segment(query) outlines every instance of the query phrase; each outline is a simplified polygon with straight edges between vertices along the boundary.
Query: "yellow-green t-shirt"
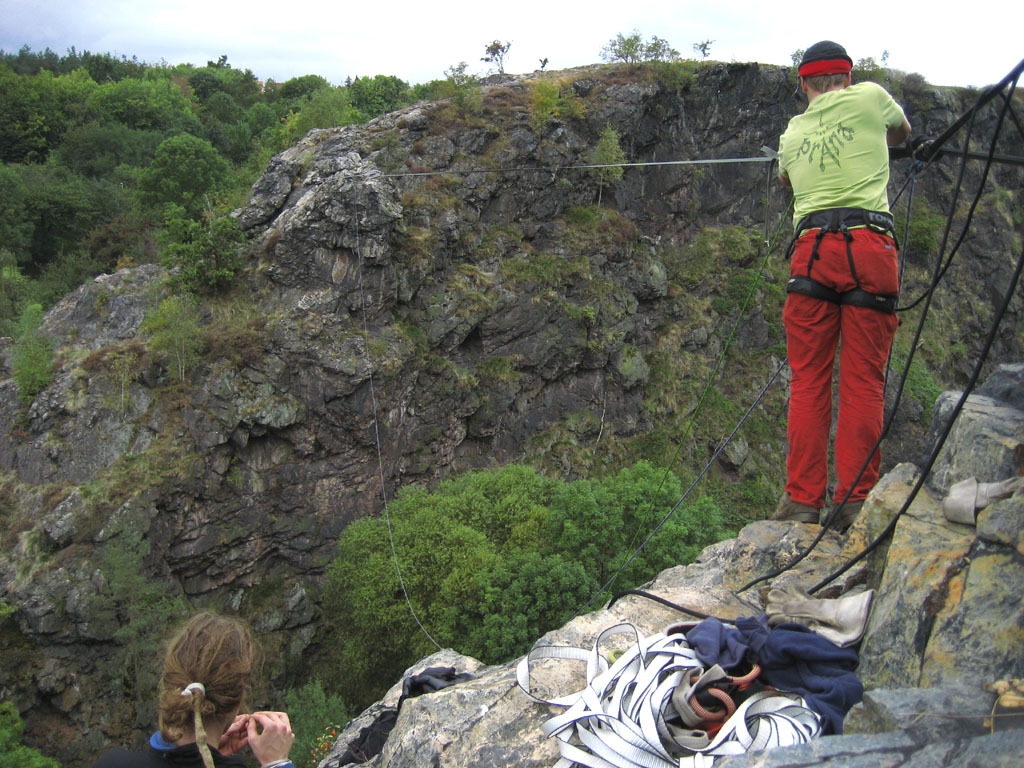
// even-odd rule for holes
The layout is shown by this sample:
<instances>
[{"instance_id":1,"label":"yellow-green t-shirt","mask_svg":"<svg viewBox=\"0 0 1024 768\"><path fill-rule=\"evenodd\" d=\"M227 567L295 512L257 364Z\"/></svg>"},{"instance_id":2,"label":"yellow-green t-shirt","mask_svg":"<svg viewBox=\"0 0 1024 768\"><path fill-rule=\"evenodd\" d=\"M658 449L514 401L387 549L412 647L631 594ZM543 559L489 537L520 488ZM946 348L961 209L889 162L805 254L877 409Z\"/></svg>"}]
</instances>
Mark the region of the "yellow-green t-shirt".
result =
<instances>
[{"instance_id":1,"label":"yellow-green t-shirt","mask_svg":"<svg viewBox=\"0 0 1024 768\"><path fill-rule=\"evenodd\" d=\"M806 215L816 211L842 207L888 212L887 184L889 177L889 157L886 131L903 123L905 113L884 88L873 82L862 82L840 90L823 93L813 100L803 114L793 117L779 143L780 171L790 179L795 197L794 226Z\"/></svg>"}]
</instances>

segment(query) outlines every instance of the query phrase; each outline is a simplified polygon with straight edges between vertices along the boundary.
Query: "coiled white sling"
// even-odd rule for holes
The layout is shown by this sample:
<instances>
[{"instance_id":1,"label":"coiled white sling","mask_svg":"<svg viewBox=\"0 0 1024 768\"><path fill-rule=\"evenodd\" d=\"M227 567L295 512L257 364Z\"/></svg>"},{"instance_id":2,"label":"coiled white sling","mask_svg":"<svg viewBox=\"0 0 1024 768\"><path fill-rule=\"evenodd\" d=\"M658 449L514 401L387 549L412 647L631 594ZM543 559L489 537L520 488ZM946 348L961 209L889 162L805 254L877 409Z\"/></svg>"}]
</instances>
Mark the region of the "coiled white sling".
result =
<instances>
[{"instance_id":1,"label":"coiled white sling","mask_svg":"<svg viewBox=\"0 0 1024 768\"><path fill-rule=\"evenodd\" d=\"M722 669L705 669L681 634L657 634L646 638L629 623L612 626L600 634L590 650L571 646L537 646L517 666L517 681L528 696L538 702L568 709L544 723L544 735L557 737L561 758L554 768L576 765L592 768L708 768L717 757L804 743L816 738L821 732L820 717L806 706L800 695L772 690L755 693L741 703L713 737L703 730L688 729L681 723L675 702L681 703L698 690L704 675L721 676ZM563 659L587 662L587 684L581 691L548 700L538 698L531 693L530 664L545 659ZM636 639L610 667L599 649L612 635L630 633Z\"/></svg>"}]
</instances>

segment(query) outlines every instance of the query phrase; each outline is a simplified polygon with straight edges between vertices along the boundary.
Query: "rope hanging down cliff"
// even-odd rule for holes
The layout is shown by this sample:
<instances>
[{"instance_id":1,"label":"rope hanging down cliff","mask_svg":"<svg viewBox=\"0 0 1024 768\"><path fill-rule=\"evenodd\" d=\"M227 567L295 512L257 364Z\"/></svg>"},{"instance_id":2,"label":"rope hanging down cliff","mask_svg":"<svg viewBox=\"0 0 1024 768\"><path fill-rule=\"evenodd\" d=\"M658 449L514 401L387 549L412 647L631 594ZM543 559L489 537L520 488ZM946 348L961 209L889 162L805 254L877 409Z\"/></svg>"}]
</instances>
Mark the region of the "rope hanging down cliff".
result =
<instances>
[{"instance_id":1,"label":"rope hanging down cliff","mask_svg":"<svg viewBox=\"0 0 1024 768\"><path fill-rule=\"evenodd\" d=\"M369 367L368 381L370 400L373 413L374 442L376 453L378 474L381 490L382 505L388 533L388 538L393 563L404 600L414 621L421 632L439 651L443 649L423 624L411 600L399 562L388 504L386 480L384 473L382 443L379 426L378 409L374 386L373 368L372 363ZM355 246L357 257L357 270L360 305L360 314L362 318L364 338L370 339L367 315L368 315L363 281L363 263L362 250L359 245L358 216L356 217Z\"/></svg>"}]
</instances>

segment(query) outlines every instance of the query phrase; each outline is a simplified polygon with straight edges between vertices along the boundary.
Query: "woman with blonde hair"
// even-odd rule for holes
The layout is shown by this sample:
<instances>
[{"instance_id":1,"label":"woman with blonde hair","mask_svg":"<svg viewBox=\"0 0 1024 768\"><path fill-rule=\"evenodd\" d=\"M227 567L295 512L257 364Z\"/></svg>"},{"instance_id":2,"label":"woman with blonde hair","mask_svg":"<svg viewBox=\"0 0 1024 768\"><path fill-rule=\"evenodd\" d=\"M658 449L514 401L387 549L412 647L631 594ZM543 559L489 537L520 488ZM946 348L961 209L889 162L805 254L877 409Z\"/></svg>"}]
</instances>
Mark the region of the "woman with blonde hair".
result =
<instances>
[{"instance_id":1,"label":"woman with blonde hair","mask_svg":"<svg viewBox=\"0 0 1024 768\"><path fill-rule=\"evenodd\" d=\"M252 676L262 661L261 651L248 626L239 620L204 612L191 618L171 640L167 650L158 693L159 730L151 736L149 753L143 754L122 750L110 750L95 763L94 768L145 768L149 766L168 768L228 768L247 764L238 754L247 745L262 768L293 768L288 754L295 737L286 713L264 711L240 715L244 699L249 695Z\"/></svg>"}]
</instances>

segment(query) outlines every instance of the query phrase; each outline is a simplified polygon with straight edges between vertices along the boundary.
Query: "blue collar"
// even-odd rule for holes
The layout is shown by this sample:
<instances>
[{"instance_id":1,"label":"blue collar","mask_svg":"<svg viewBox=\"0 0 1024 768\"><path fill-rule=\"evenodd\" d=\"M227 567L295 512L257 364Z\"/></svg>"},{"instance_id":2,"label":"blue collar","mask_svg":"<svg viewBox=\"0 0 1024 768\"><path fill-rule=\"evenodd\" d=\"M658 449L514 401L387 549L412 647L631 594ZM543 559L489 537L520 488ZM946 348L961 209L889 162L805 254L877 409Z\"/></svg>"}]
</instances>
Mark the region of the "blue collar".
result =
<instances>
[{"instance_id":1,"label":"blue collar","mask_svg":"<svg viewBox=\"0 0 1024 768\"><path fill-rule=\"evenodd\" d=\"M162 736L161 732L157 730L151 737L149 742L151 747L152 748L159 751L170 751L176 749L177 745L171 742L166 741Z\"/></svg>"}]
</instances>

